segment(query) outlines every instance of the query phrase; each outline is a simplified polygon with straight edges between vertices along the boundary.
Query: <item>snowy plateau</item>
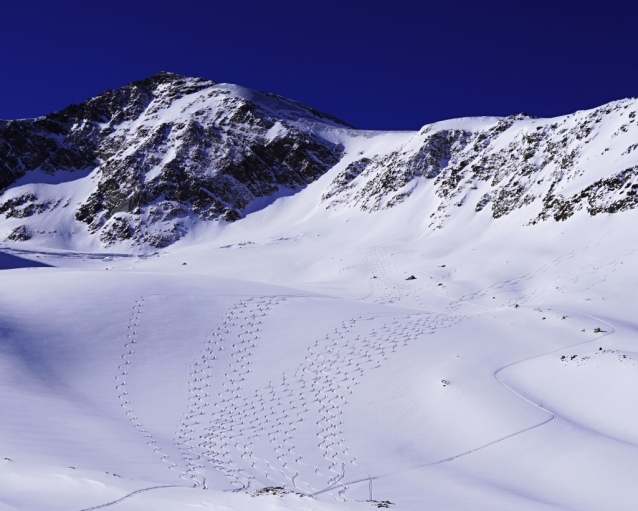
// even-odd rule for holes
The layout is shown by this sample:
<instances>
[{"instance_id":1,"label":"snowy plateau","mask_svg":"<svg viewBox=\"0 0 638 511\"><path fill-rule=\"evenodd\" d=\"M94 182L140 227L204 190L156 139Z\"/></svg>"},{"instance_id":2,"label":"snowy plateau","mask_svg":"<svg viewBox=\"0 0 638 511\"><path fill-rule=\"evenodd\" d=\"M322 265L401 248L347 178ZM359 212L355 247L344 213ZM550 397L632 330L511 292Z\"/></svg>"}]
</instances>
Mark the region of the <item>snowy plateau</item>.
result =
<instances>
[{"instance_id":1,"label":"snowy plateau","mask_svg":"<svg viewBox=\"0 0 638 511\"><path fill-rule=\"evenodd\" d=\"M418 131L361 131L334 117L282 97L208 80L161 73L39 118L0 122L0 511L360 510L382 508L421 511L635 511L638 507L638 137L638 99L627 99L549 120L527 116L464 118L428 124Z\"/></svg>"}]
</instances>

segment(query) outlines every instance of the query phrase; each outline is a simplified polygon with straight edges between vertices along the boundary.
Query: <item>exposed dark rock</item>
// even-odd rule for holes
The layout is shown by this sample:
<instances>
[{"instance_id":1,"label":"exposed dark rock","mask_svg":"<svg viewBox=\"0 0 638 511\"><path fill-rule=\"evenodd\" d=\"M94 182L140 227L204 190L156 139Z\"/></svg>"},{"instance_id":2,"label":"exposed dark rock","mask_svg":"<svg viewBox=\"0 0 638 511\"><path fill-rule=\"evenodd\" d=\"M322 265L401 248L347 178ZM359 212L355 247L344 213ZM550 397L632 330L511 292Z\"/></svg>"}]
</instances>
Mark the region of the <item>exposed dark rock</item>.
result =
<instances>
[{"instance_id":1,"label":"exposed dark rock","mask_svg":"<svg viewBox=\"0 0 638 511\"><path fill-rule=\"evenodd\" d=\"M544 199L544 209L532 223L552 217L559 222L571 217L575 212L584 208L592 216L602 213L615 213L632 209L638 208L638 165L626 169L605 179L598 180L572 196L566 198L561 195L554 195L552 187Z\"/></svg>"},{"instance_id":2,"label":"exposed dark rock","mask_svg":"<svg viewBox=\"0 0 638 511\"><path fill-rule=\"evenodd\" d=\"M452 214L450 206L463 207L469 202L477 213L491 203L491 216L496 219L507 216L516 210L535 204L529 217L531 224L552 218L558 221L565 220L582 208L590 214L613 213L638 207L638 181L634 167L582 187L577 193L570 191L569 195L561 192L571 182L584 175L584 167L591 160L591 152L583 158L587 146L598 134L598 126L633 104L633 100L621 100L588 112L555 120L530 121L537 118L523 114L496 120L472 131L468 129L436 129L436 124L423 129L408 142L386 156L359 160L351 164L332 181L322 198L328 208L344 205L357 206L366 212L395 207L412 194L420 181L430 182L439 201L430 216L429 228L440 229ZM633 111L628 113L629 121L618 128L615 136L628 132L636 117ZM631 144L622 154L628 154L634 149Z\"/></svg>"},{"instance_id":3,"label":"exposed dark rock","mask_svg":"<svg viewBox=\"0 0 638 511\"><path fill-rule=\"evenodd\" d=\"M448 163L453 152L467 143L467 133L462 130L443 130L430 133L427 129L421 135L425 140L420 151L406 155L401 147L383 158L368 159L364 158L350 165L333 180L322 200L329 201L329 207L344 203L359 206L362 210L373 211L393 207L401 203L410 196L414 189L414 179L421 176L430 179L437 177ZM360 182L356 183L357 177L361 177ZM449 188L449 182L442 189Z\"/></svg>"},{"instance_id":4,"label":"exposed dark rock","mask_svg":"<svg viewBox=\"0 0 638 511\"><path fill-rule=\"evenodd\" d=\"M281 187L296 190L308 185L339 161L344 147L321 138L314 130L303 129L304 124L320 123L350 127L335 118L281 97L233 87L216 87L214 81L162 72L144 80L136 81L116 90L107 91L91 99L38 119L0 122L0 188L5 188L27 172L38 169L44 172L94 170L96 188L75 210L74 218L85 225L106 245L125 240L162 247L182 237L193 221L220 220L231 222L240 219L246 206L255 199L273 194ZM36 197L26 195L7 200L0 205L0 212L7 217L26 217L41 212L51 205L36 202ZM180 114L167 114L169 108L182 109ZM154 228L155 220L168 224ZM119 213L133 217L126 221Z\"/></svg>"},{"instance_id":5,"label":"exposed dark rock","mask_svg":"<svg viewBox=\"0 0 638 511\"><path fill-rule=\"evenodd\" d=\"M33 235L30 229L25 225L21 225L15 228L14 228L12 232L6 238L13 241L26 241L32 238Z\"/></svg>"},{"instance_id":6,"label":"exposed dark rock","mask_svg":"<svg viewBox=\"0 0 638 511\"><path fill-rule=\"evenodd\" d=\"M112 217L104 226L101 230L100 237L100 241L107 246L111 245L117 241L122 241L130 239L133 235L133 231L125 218L119 216L117 217Z\"/></svg>"},{"instance_id":7,"label":"exposed dark rock","mask_svg":"<svg viewBox=\"0 0 638 511\"><path fill-rule=\"evenodd\" d=\"M257 497L269 495L277 496L282 497L289 494L293 494L303 498L304 495L298 492L294 492L290 490L285 489L284 487L280 487L268 486L270 487L265 487L250 493L251 497Z\"/></svg>"},{"instance_id":8,"label":"exposed dark rock","mask_svg":"<svg viewBox=\"0 0 638 511\"><path fill-rule=\"evenodd\" d=\"M486 205L490 202L491 198L489 193L485 193L487 194L484 194L476 205L475 210L477 212L481 211Z\"/></svg>"},{"instance_id":9,"label":"exposed dark rock","mask_svg":"<svg viewBox=\"0 0 638 511\"><path fill-rule=\"evenodd\" d=\"M31 193L28 193L11 198L0 204L0 214L4 214L6 218L24 218L29 217L35 214L39 214L49 207L55 207L57 204L52 205L48 203L37 202L37 197Z\"/></svg>"}]
</instances>

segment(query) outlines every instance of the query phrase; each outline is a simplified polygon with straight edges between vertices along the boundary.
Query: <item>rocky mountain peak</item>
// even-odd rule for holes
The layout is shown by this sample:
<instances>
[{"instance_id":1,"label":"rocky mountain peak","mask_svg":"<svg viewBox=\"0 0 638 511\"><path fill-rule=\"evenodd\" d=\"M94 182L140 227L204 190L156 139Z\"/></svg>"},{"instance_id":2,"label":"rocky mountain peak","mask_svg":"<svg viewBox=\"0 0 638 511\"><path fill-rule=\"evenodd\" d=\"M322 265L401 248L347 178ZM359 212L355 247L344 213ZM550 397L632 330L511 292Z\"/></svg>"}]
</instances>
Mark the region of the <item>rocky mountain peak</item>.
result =
<instances>
[{"instance_id":1,"label":"rocky mountain peak","mask_svg":"<svg viewBox=\"0 0 638 511\"><path fill-rule=\"evenodd\" d=\"M0 185L6 188L38 171L47 174L74 173L79 178L90 174L91 186L88 194L58 197L45 200L38 194L15 186L5 191L2 204L7 218L24 218L48 212L65 203L73 209L74 232L83 231L107 246L122 241L140 246L161 247L176 241L200 220L238 220L251 202L284 189L295 191L314 181L339 160L344 147L321 136L317 126L349 126L337 119L285 98L199 78L184 77L173 73L161 72L37 119L6 122L0 126Z\"/></svg>"},{"instance_id":2,"label":"rocky mountain peak","mask_svg":"<svg viewBox=\"0 0 638 511\"><path fill-rule=\"evenodd\" d=\"M213 80L186 77L173 73L161 71L145 79L133 81L120 88L106 91L79 104L72 104L60 111L50 115L47 118L78 122L87 121L117 125L123 121L137 118L149 105L154 100L163 99L165 103L192 94L216 84Z\"/></svg>"},{"instance_id":3,"label":"rocky mountain peak","mask_svg":"<svg viewBox=\"0 0 638 511\"><path fill-rule=\"evenodd\" d=\"M322 198L326 208L356 207L369 212L390 209L404 202L418 190L427 190L430 219L428 225L432 230L442 228L453 217L464 215L468 209L475 215L489 215L494 219L505 217L519 210L527 216L525 224L530 225L547 220L564 221L582 209L591 215L623 211L638 207L638 129L636 121L638 102L632 98L607 104L599 108L553 119L542 119L526 114L513 115L505 118L461 119L428 125L391 151L361 158L351 162L332 180Z\"/></svg>"}]
</instances>

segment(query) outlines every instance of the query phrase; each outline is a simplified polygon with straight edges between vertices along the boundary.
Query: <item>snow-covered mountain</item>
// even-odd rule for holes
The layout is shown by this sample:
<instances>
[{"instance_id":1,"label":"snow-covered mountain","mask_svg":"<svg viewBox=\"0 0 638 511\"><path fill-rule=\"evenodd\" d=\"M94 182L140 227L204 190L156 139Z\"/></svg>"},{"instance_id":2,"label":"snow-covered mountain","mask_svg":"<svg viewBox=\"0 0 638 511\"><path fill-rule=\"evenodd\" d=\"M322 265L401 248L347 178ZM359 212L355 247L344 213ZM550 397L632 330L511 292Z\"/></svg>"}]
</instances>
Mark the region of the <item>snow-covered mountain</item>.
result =
<instances>
[{"instance_id":1,"label":"snow-covered mountain","mask_svg":"<svg viewBox=\"0 0 638 511\"><path fill-rule=\"evenodd\" d=\"M285 98L208 80L161 73L41 118L3 122L0 128L0 184L5 188L0 199L0 234L10 241L31 241L38 245L94 249L116 246L118 251L164 247L182 239L194 226L236 221L282 196L296 193L325 174L331 175L319 199L322 208L354 208L370 212L396 207L410 198L418 188L427 189L431 230L442 227L458 214L490 215L497 219L522 208L529 224L550 219L565 220L581 209L592 215L633 209L638 203L638 155L637 100L629 99L554 119L536 119L524 114L503 118L467 118L427 125L417 132L384 133L357 130L330 116Z\"/></svg>"},{"instance_id":2,"label":"snow-covered mountain","mask_svg":"<svg viewBox=\"0 0 638 511\"><path fill-rule=\"evenodd\" d=\"M169 73L160 73L145 80L141 80L42 118L3 122L0 133L0 178L4 186L13 186L3 196L0 209L6 218L26 219L9 234L9 239L22 240L42 233L39 224L53 225L61 222L55 233L65 238L79 232L95 236L105 247L122 240L130 244L162 247L180 239L195 220L236 220L257 200L301 188L314 180L339 161L344 148L315 134L315 125L347 127L341 121L289 100L231 85L218 85L210 80L183 77ZM40 187L41 182L54 183L59 180L76 185Z\"/></svg>"},{"instance_id":3,"label":"snow-covered mountain","mask_svg":"<svg viewBox=\"0 0 638 511\"><path fill-rule=\"evenodd\" d=\"M636 306L638 240L631 235L638 221L636 99L554 119L523 116L446 120L413 132L365 132L293 101L235 86L162 73L43 118L3 122L0 137L3 192L0 207L0 333L0 511L178 511L226 509L232 511L352 511L375 508L454 511L633 511L638 501L638 358Z\"/></svg>"}]
</instances>

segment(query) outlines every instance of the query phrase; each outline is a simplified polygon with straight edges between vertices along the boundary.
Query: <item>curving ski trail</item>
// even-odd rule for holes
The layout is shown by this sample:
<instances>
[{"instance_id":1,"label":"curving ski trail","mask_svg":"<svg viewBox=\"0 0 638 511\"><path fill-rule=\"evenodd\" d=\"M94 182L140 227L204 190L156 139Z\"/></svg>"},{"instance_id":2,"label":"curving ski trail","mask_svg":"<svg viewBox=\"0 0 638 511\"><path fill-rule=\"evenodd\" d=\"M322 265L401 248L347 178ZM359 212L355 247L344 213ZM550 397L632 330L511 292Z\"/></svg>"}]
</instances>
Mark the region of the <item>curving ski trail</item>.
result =
<instances>
[{"instance_id":1,"label":"curving ski trail","mask_svg":"<svg viewBox=\"0 0 638 511\"><path fill-rule=\"evenodd\" d=\"M494 371L493 375L499 384L520 398L549 415L548 418L538 423L467 451L436 461L422 464L412 467L385 474L350 481L346 483L336 484L311 494L312 497L324 493L340 488L344 488L350 485L368 481L371 487L373 480L389 477L417 469L446 463L482 450L486 448L542 426L556 418L556 413L531 400L524 396L508 385L500 378L498 374L505 369L528 361L562 351L575 346L591 343L609 335L615 333L615 328L608 322L589 314L574 310L561 308L557 310L562 310L583 315L596 320L609 326L611 330L594 339L573 344L520 360L506 365Z\"/></svg>"}]
</instances>

